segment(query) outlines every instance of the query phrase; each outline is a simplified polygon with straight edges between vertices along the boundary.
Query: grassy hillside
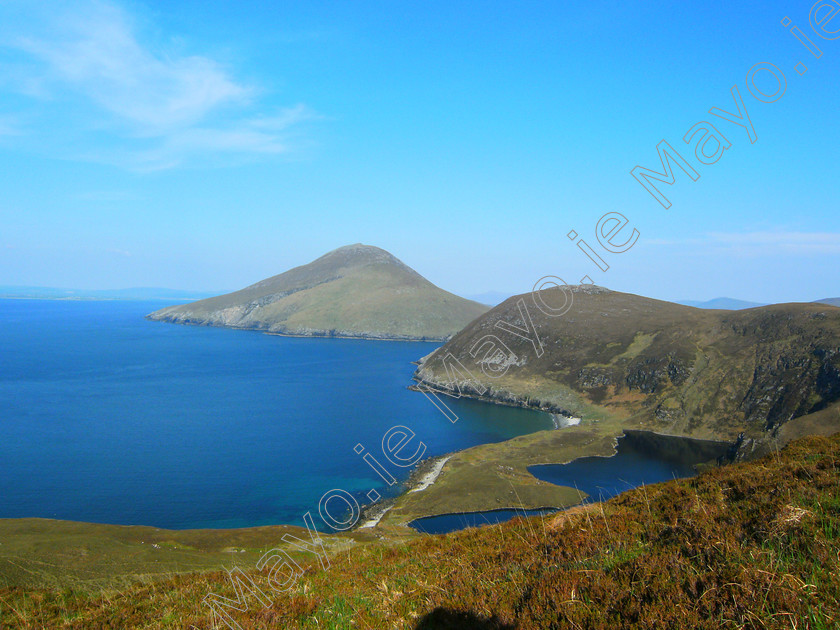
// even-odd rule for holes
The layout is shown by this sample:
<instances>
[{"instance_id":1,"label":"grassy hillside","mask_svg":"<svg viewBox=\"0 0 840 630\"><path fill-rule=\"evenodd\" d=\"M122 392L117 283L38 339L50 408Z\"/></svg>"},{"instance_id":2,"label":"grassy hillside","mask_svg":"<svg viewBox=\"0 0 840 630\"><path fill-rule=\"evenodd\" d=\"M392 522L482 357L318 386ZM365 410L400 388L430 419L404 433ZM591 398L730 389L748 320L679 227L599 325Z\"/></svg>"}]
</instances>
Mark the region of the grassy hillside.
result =
<instances>
[{"instance_id":1,"label":"grassy hillside","mask_svg":"<svg viewBox=\"0 0 840 630\"><path fill-rule=\"evenodd\" d=\"M55 589L72 588L84 591L111 590L139 582L152 582L180 573L204 571L234 562L239 566L253 567L264 552L277 545L284 535L305 536L307 531L300 527L280 525L238 529L169 530L145 526L123 526L32 518L0 519L0 587L18 586ZM324 545L332 550L346 548L371 537L362 529L358 533L324 536Z\"/></svg>"},{"instance_id":2,"label":"grassy hillside","mask_svg":"<svg viewBox=\"0 0 840 630\"><path fill-rule=\"evenodd\" d=\"M619 418L625 428L648 428L659 432L731 440L743 432L755 439L778 436L779 428L794 418L818 412L840 400L840 310L823 304L779 304L739 311L705 310L587 286L575 287L572 307L564 316L550 317L536 307L530 295L511 298L470 324L445 345L426 358L414 377L444 386L449 382L443 359L451 354L474 376L471 383L465 374L456 375L463 392L478 396L479 385L486 388L485 399L546 408L586 419ZM498 323L523 330L528 327L516 304L523 298L544 351L539 357L531 342L498 327ZM488 335L496 335L495 351L475 344ZM561 301L558 288L543 292L547 303ZM836 414L823 417L837 430Z\"/></svg>"},{"instance_id":3,"label":"grassy hillside","mask_svg":"<svg viewBox=\"0 0 840 630\"><path fill-rule=\"evenodd\" d=\"M335 250L308 264L267 279L236 292L184 305L165 308L149 315L150 319L179 323L257 329L280 334L408 339L446 339L490 308L441 290L383 249L362 245L352 245Z\"/></svg>"},{"instance_id":4,"label":"grassy hillside","mask_svg":"<svg viewBox=\"0 0 840 630\"><path fill-rule=\"evenodd\" d=\"M243 629L284 628L534 629L701 628L715 629L836 628L840 617L840 435L800 439L772 457L712 470L692 479L654 485L630 491L604 504L592 504L562 514L404 541L384 540L334 554L326 571L313 558L292 590L284 595L271 590L266 572L245 572L265 596L262 602L244 593L238 610L229 609L232 621ZM0 628L213 628L213 613L201 602L209 592L235 600L237 595L225 571L182 576L104 593L0 588Z\"/></svg>"}]
</instances>

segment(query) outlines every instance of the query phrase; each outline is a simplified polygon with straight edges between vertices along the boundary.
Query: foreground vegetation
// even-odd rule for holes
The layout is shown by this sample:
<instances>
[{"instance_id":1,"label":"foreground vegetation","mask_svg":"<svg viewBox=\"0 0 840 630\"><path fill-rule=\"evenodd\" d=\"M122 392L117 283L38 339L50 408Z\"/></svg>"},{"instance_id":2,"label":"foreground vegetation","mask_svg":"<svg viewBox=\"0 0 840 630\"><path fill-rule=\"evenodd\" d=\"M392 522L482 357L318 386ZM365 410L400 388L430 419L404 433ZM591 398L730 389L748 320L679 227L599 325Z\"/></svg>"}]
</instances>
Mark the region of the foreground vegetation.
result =
<instances>
[{"instance_id":1,"label":"foreground vegetation","mask_svg":"<svg viewBox=\"0 0 840 630\"><path fill-rule=\"evenodd\" d=\"M835 628L840 618L840 434L830 438L812 436L793 443L780 453L757 461L711 470L696 478L634 489L604 504L594 504L553 516L523 520L448 535L362 545L333 555L330 568L322 571L314 557L289 595L272 592L266 574L251 570L248 574L267 596L267 607L243 591L242 611L227 609L241 628L603 628ZM236 600L237 594L226 572L179 575L166 580L105 592L63 591L13 587L0 590L0 626L19 628L212 628L213 614L201 601L210 592Z\"/></svg>"},{"instance_id":2,"label":"foreground vegetation","mask_svg":"<svg viewBox=\"0 0 840 630\"><path fill-rule=\"evenodd\" d=\"M225 566L254 567L261 556L279 543L286 534L304 538L307 533L304 528L284 525L233 529L170 530L144 526L124 526L33 518L0 519L0 588L10 586L43 589L72 589L85 592L118 590L140 582L160 581L176 574L214 570ZM373 539L372 535L363 529L349 534L322 536L325 547L334 552Z\"/></svg>"}]
</instances>

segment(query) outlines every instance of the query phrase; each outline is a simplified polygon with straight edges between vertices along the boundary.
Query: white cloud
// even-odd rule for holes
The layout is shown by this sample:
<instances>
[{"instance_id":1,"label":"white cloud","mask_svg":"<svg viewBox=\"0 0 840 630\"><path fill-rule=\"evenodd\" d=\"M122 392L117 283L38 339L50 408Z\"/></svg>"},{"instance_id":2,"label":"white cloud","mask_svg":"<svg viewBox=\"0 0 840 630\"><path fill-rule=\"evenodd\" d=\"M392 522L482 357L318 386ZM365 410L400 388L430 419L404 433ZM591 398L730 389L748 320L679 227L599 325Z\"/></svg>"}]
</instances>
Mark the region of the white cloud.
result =
<instances>
[{"instance_id":1,"label":"white cloud","mask_svg":"<svg viewBox=\"0 0 840 630\"><path fill-rule=\"evenodd\" d=\"M28 36L21 36L17 42L18 47L45 62L55 77L87 95L107 110L152 132L198 121L212 109L225 103L241 101L250 95L250 90L232 80L216 62L203 57L161 58L142 47L133 34L127 15L115 6L97 2L89 5L89 11L61 16L62 32L51 40Z\"/></svg>"},{"instance_id":2,"label":"white cloud","mask_svg":"<svg viewBox=\"0 0 840 630\"><path fill-rule=\"evenodd\" d=\"M719 232L707 233L696 237L681 239L650 239L646 242L652 245L673 246L682 246L690 245L715 251L725 250L739 255L750 256L775 255L780 253L813 255L818 254L840 254L840 233L830 232L763 231L762 231L740 233L727 233Z\"/></svg>"},{"instance_id":3,"label":"white cloud","mask_svg":"<svg viewBox=\"0 0 840 630\"><path fill-rule=\"evenodd\" d=\"M723 243L753 244L787 246L807 246L831 244L836 245L840 244L840 233L822 232L765 231L737 233L723 233L715 232L707 234L712 240Z\"/></svg>"},{"instance_id":4,"label":"white cloud","mask_svg":"<svg viewBox=\"0 0 840 630\"><path fill-rule=\"evenodd\" d=\"M83 122L73 118L74 123L85 126L90 138L106 129L109 141L120 140L120 149L98 147L85 154L90 158L102 157L141 169L171 167L208 154L277 154L289 150L281 133L290 126L313 116L304 106L268 113L259 113L256 88L239 81L220 63L206 56L182 54L141 42L133 17L123 8L105 0L86 0L68 5L52 3L54 10L33 11L26 21L24 33L6 37L6 46L34 62L37 74L29 74L26 83L19 86L18 93L59 103L74 93L100 113Z\"/></svg>"},{"instance_id":5,"label":"white cloud","mask_svg":"<svg viewBox=\"0 0 840 630\"><path fill-rule=\"evenodd\" d=\"M286 153L290 150L283 137L282 132L289 127L315 116L305 107L300 105L275 118L286 120L285 125L275 125L270 128L266 128L260 125L260 121L242 120L236 126L226 129L191 126L176 130L166 135L156 147L136 152L133 156L132 167L136 170L146 171L163 169L178 165L180 158L186 155L201 155L206 156L222 153L228 155L262 155Z\"/></svg>"}]
</instances>

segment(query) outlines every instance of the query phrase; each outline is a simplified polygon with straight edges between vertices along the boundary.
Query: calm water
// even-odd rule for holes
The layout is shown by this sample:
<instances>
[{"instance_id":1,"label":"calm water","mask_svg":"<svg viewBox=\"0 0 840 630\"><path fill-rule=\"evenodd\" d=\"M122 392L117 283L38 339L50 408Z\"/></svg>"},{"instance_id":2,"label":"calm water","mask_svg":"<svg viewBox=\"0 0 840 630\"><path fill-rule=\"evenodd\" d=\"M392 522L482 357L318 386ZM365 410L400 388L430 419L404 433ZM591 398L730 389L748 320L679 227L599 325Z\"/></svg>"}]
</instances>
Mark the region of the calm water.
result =
<instances>
[{"instance_id":1,"label":"calm water","mask_svg":"<svg viewBox=\"0 0 840 630\"><path fill-rule=\"evenodd\" d=\"M643 432L630 432L636 434L619 438L615 456L608 457L584 457L565 464L535 465L527 468L538 479L563 486L576 488L588 494L587 502L605 500L627 490L643 485L696 475L694 465L724 455L729 449L728 443L668 437L647 438ZM509 520L516 516L530 516L547 514L557 510L514 510L508 509L434 516L418 519L408 524L422 533L438 534Z\"/></svg>"},{"instance_id":2,"label":"calm water","mask_svg":"<svg viewBox=\"0 0 840 630\"><path fill-rule=\"evenodd\" d=\"M169 528L239 527L284 523L303 524L302 516L308 509L317 515L319 497L337 487L361 498L372 487L387 496L389 488L352 449L361 442L400 480L410 471L389 465L381 455L381 436L394 425L407 425L427 446L426 457L552 427L549 415L456 399L449 404L461 419L452 425L421 394L406 390L415 367L409 363L430 352L437 344L423 343L287 338L242 331L174 325L143 320L143 315L170 303L0 300L0 517L44 517L118 524L143 524Z\"/></svg>"},{"instance_id":3,"label":"calm water","mask_svg":"<svg viewBox=\"0 0 840 630\"><path fill-rule=\"evenodd\" d=\"M527 469L538 479L563 486L573 487L588 494L590 500L598 501L607 499L627 490L644 485L693 476L696 472L694 466L697 461L690 458L668 457L666 453L654 454L637 447L634 443L626 438L619 438L617 452L613 457L584 457L565 464L535 465Z\"/></svg>"},{"instance_id":4,"label":"calm water","mask_svg":"<svg viewBox=\"0 0 840 630\"><path fill-rule=\"evenodd\" d=\"M427 517L415 520L409 523L411 527L422 533L433 534L442 534L467 528L505 522L515 517L523 517L543 515L555 512L557 510L524 510L502 509L482 512L471 512L455 514L449 514Z\"/></svg>"}]
</instances>

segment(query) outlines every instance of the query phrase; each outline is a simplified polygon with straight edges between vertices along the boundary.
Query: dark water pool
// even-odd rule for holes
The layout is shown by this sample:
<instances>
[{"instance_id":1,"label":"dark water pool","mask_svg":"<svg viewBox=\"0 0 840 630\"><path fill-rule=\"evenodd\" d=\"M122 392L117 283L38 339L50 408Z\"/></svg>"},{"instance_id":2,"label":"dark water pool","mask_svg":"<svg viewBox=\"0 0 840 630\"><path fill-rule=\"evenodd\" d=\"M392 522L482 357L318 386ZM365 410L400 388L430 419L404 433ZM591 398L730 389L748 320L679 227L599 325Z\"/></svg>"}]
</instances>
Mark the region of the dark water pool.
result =
<instances>
[{"instance_id":1,"label":"dark water pool","mask_svg":"<svg viewBox=\"0 0 840 630\"><path fill-rule=\"evenodd\" d=\"M604 500L636 487L696 475L696 465L728 457L730 447L729 443L661 435L643 431L626 431L624 436L617 440L617 453L610 457L582 457L566 464L537 465L527 468L537 479L560 485L575 488L589 495L588 501ZM504 522L516 516L532 516L548 514L558 510L552 509L530 510L505 509L492 511L442 515L422 518L408 524L422 533L439 534L482 525Z\"/></svg>"},{"instance_id":2,"label":"dark water pool","mask_svg":"<svg viewBox=\"0 0 840 630\"><path fill-rule=\"evenodd\" d=\"M448 514L422 518L408 523L411 527L422 533L433 534L442 534L467 528L504 522L516 517L545 515L556 511L555 509L531 510L502 509L489 511Z\"/></svg>"},{"instance_id":3,"label":"dark water pool","mask_svg":"<svg viewBox=\"0 0 840 630\"><path fill-rule=\"evenodd\" d=\"M627 431L624 436L618 439L616 455L609 457L583 457L568 463L530 466L528 470L538 479L559 485L575 488L588 494L590 501L605 500L630 489L645 485L694 476L696 472L695 465L726 457L730 447L729 443L661 435L640 431Z\"/></svg>"}]
</instances>

